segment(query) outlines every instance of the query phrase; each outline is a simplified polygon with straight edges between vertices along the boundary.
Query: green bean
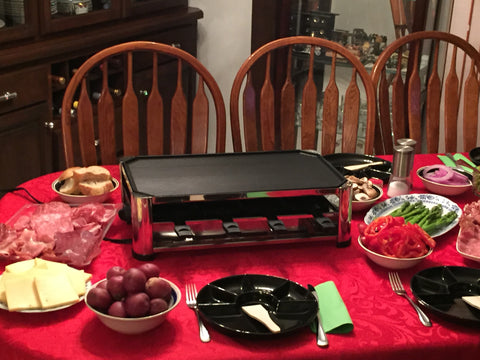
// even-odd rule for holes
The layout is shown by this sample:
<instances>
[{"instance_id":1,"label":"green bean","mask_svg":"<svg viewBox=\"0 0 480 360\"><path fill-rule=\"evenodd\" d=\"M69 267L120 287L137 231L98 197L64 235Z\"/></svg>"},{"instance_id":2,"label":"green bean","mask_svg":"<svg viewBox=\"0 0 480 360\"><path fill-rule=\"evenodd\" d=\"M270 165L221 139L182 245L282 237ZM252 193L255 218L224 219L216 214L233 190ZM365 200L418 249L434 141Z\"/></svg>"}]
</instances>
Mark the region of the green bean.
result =
<instances>
[{"instance_id":1,"label":"green bean","mask_svg":"<svg viewBox=\"0 0 480 360\"><path fill-rule=\"evenodd\" d=\"M409 201L405 201L400 207L396 209L391 213L389 215L396 217L396 216L400 216L399 214L403 213L407 208L411 205Z\"/></svg>"},{"instance_id":2,"label":"green bean","mask_svg":"<svg viewBox=\"0 0 480 360\"><path fill-rule=\"evenodd\" d=\"M452 211L451 211L446 214L435 220L430 223L427 224L422 228L430 235L438 230L447 226L457 218L457 216L456 212Z\"/></svg>"},{"instance_id":3,"label":"green bean","mask_svg":"<svg viewBox=\"0 0 480 360\"><path fill-rule=\"evenodd\" d=\"M405 218L405 222L409 222L413 224L417 224L418 223L430 213L430 210L424 206L424 207L422 210L422 211L415 215L408 218Z\"/></svg>"}]
</instances>

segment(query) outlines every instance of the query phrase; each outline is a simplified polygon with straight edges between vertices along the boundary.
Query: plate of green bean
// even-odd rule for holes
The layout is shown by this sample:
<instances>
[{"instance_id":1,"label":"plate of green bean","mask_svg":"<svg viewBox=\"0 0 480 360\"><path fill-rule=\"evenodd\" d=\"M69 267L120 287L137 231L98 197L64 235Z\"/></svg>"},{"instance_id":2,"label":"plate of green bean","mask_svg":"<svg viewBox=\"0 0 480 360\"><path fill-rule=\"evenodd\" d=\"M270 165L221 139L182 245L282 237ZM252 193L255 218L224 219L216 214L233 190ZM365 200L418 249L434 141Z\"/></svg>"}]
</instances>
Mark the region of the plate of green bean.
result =
<instances>
[{"instance_id":1,"label":"plate of green bean","mask_svg":"<svg viewBox=\"0 0 480 360\"><path fill-rule=\"evenodd\" d=\"M426 231L430 236L435 237L441 236L456 226L462 213L462 211L456 203L445 197L438 195L424 193L426 194L411 194L396 196L389 199L376 205L369 210L365 216L364 220L367 225L378 217L387 215L404 217L405 222L416 223Z\"/></svg>"}]
</instances>

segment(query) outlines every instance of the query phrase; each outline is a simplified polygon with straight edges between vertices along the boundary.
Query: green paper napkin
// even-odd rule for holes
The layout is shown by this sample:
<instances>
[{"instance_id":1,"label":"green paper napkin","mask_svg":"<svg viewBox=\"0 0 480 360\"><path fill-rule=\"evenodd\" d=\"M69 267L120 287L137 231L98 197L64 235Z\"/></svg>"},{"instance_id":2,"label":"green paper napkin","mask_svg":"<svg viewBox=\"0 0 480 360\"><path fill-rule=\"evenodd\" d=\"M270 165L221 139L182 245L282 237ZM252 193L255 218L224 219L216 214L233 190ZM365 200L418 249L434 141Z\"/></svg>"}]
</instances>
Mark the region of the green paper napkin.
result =
<instances>
[{"instance_id":1,"label":"green paper napkin","mask_svg":"<svg viewBox=\"0 0 480 360\"><path fill-rule=\"evenodd\" d=\"M454 159L457 160L461 159L463 160L471 166L473 167L477 167L476 166L470 159L466 157L462 154L461 153L457 153L453 155Z\"/></svg>"},{"instance_id":2,"label":"green paper napkin","mask_svg":"<svg viewBox=\"0 0 480 360\"><path fill-rule=\"evenodd\" d=\"M451 167L455 167L456 165L454 161L449 158L445 155L438 155L438 157L444 164L445 165Z\"/></svg>"},{"instance_id":3,"label":"green paper napkin","mask_svg":"<svg viewBox=\"0 0 480 360\"><path fill-rule=\"evenodd\" d=\"M315 289L318 295L318 299L323 328L328 333L336 333L338 334L351 332L353 329L353 323L346 307L333 281L328 281L315 286ZM311 327L313 332L316 332L316 322L314 322Z\"/></svg>"},{"instance_id":4,"label":"green paper napkin","mask_svg":"<svg viewBox=\"0 0 480 360\"><path fill-rule=\"evenodd\" d=\"M437 155L440 160L447 166L454 168L456 167L456 163L445 155ZM454 154L453 156L455 160L462 159L468 163L470 164L471 162L470 160L461 154ZM463 169L468 172L471 173L474 171L464 166L462 166Z\"/></svg>"}]
</instances>

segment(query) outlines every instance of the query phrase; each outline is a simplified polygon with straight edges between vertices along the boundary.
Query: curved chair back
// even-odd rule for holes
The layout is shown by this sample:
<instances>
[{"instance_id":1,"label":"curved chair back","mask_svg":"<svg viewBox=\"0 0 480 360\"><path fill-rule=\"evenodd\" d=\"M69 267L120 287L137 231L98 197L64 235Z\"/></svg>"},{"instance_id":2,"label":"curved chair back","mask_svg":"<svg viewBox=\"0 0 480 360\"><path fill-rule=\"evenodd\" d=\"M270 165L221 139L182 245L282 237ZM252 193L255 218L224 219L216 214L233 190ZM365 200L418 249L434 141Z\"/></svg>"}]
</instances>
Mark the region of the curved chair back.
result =
<instances>
[{"instance_id":1,"label":"curved chair back","mask_svg":"<svg viewBox=\"0 0 480 360\"><path fill-rule=\"evenodd\" d=\"M214 152L225 152L226 124L225 107L222 95L216 81L204 66L192 55L180 49L169 45L144 41L134 41L113 46L99 52L87 59L77 70L66 88L62 105L62 128L66 166L116 163L121 156L198 153L206 153L208 148L209 116L209 102L204 84L206 84L214 103L216 115ZM199 84L195 92L195 80Z\"/></svg>"},{"instance_id":2,"label":"curved chair back","mask_svg":"<svg viewBox=\"0 0 480 360\"><path fill-rule=\"evenodd\" d=\"M477 145L479 87L478 80L478 72L480 68L480 53L464 39L449 33L434 31L422 31L412 33L400 38L388 45L375 62L372 72L372 77L377 93L379 117L375 147L377 153L392 153L394 142L400 138L409 137L417 141L417 152L424 150L429 153L439 153L443 133L445 152L468 151ZM432 54L424 53L426 41L432 44ZM463 138L457 135L463 131ZM459 139L464 142L461 148Z\"/></svg>"},{"instance_id":3,"label":"curved chair back","mask_svg":"<svg viewBox=\"0 0 480 360\"><path fill-rule=\"evenodd\" d=\"M234 151L248 151L288 149L300 148L318 151L323 154L333 153L337 151L373 153L375 109L375 94L370 75L356 56L340 44L325 39L303 36L296 36L275 40L266 44L254 52L241 66L233 82L230 99L230 109ZM363 124L359 119L361 112L361 93L365 100ZM258 85L253 79L258 70L262 75ZM358 86L358 79L363 86Z\"/></svg>"}]
</instances>

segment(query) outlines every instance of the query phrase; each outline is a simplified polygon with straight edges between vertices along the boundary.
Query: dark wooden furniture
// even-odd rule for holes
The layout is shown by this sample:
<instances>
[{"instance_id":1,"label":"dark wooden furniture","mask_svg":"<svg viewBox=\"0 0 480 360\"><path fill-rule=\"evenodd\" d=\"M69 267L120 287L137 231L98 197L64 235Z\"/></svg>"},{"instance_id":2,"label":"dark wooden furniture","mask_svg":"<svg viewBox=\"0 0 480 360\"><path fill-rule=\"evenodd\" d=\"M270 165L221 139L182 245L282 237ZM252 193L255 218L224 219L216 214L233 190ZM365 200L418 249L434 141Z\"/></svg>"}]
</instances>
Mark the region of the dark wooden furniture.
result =
<instances>
[{"instance_id":1,"label":"dark wooden furniture","mask_svg":"<svg viewBox=\"0 0 480 360\"><path fill-rule=\"evenodd\" d=\"M20 22L3 15L6 25L0 29L0 167L3 175L0 179L0 189L11 188L22 182L45 173L65 168L61 136L60 113L64 90L76 70L88 57L105 48L120 43L138 40L154 41L174 45L196 56L197 22L203 15L200 9L188 7L188 0L111 0L109 9L98 8L101 1L93 0L93 11L80 15L69 16L50 13L50 1L25 1L23 15ZM170 72L173 63L161 63L159 71ZM119 87L111 90L117 94L125 90ZM111 64L111 69L122 64ZM134 69L141 74L144 69ZM76 109L70 111L75 116ZM184 89L188 93L193 89Z\"/></svg>"},{"instance_id":2,"label":"dark wooden furniture","mask_svg":"<svg viewBox=\"0 0 480 360\"><path fill-rule=\"evenodd\" d=\"M341 133L341 143L338 147L344 152L357 152L357 141L359 134L360 90L356 79L360 79L367 103L367 111L364 137L365 141L363 152L369 154L373 153L373 146L375 122L375 95L370 76L359 60L340 44L321 38L300 36L280 39L270 42L256 51L243 63L236 76L231 90L230 107L234 151L247 151L289 149L299 148L319 151L323 154L335 153L337 145L337 134ZM305 82L295 81L292 53L296 46L308 50L308 76ZM338 89L335 68L338 61L347 61L351 66L351 76L348 88ZM328 84L324 89L314 82L315 63L328 64L331 68ZM259 66L264 69L266 75L260 88L256 88L251 80L251 73L254 68ZM285 64L285 77L272 82L272 69L278 69L278 63ZM344 96L342 123L338 123L340 99L340 95ZM296 107L297 99L300 99L301 113ZM319 108L323 108L321 115L317 116ZM297 132L302 134L297 141Z\"/></svg>"},{"instance_id":3,"label":"dark wooden furniture","mask_svg":"<svg viewBox=\"0 0 480 360\"><path fill-rule=\"evenodd\" d=\"M213 99L216 112L216 152L225 152L226 127L225 106L221 92L215 80L205 67L194 57L185 51L170 45L144 41L134 41L109 47L95 54L80 66L66 88L62 108L62 127L66 164L68 168L75 165L116 164L119 157L144 154L153 155L167 154L206 153L208 148L209 126L209 106L205 88L205 83ZM176 68L175 81L170 83L176 87L172 94L164 93L165 74L158 73L160 63L169 62L173 57L174 63L172 67ZM185 74L191 71L198 75L198 87L195 96L186 97L184 88L193 87L184 81ZM125 89L122 99L113 100L110 84L114 83L118 85L118 76ZM125 66L113 76L109 69L109 62L115 60L124 61ZM140 64L150 65L151 73L147 69L141 77L133 69ZM149 90L144 101L139 101L138 89L144 86ZM76 117L72 118L70 111L77 99ZM75 154L75 143L80 143L80 154ZM98 90L98 99L92 100L93 90ZM93 84L96 78L100 86L95 89ZM121 132L120 141L116 141L116 135Z\"/></svg>"},{"instance_id":4,"label":"dark wooden furniture","mask_svg":"<svg viewBox=\"0 0 480 360\"><path fill-rule=\"evenodd\" d=\"M417 141L417 152L422 151L422 142L427 141L423 149L428 153L435 153L439 151L439 144L445 144L445 152L468 151L477 146L477 132L479 117L478 111L479 95L478 72L480 68L480 53L466 41L459 37L449 33L430 31L412 33L398 39L389 45L378 58L372 70L372 78L375 86L378 90L378 123L375 150L377 154L392 154L394 141L399 138L410 137ZM458 131L463 129L463 147L457 138ZM405 59L414 64L410 72L406 68ZM423 56L428 55L428 65L421 66ZM427 47L431 43L432 54L424 51Z\"/></svg>"}]
</instances>

